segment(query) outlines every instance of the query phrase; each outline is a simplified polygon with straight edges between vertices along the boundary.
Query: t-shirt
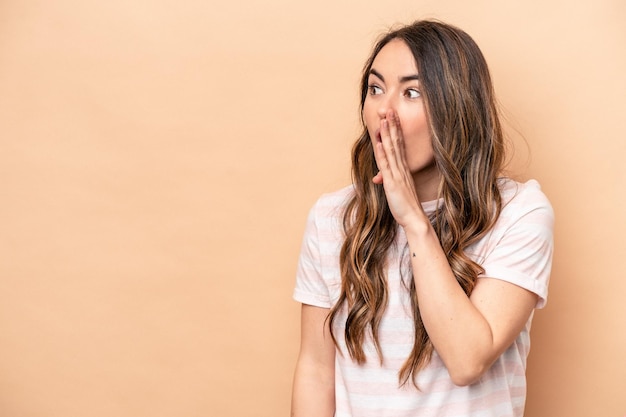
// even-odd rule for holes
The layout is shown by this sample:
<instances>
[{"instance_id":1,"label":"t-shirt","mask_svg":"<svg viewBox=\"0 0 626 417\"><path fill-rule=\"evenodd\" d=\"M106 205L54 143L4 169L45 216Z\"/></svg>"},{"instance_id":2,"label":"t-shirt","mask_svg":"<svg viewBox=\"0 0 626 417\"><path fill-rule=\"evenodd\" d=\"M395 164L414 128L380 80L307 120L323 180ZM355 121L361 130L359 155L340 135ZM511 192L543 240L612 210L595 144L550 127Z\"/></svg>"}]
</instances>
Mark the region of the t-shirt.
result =
<instances>
[{"instance_id":1,"label":"t-shirt","mask_svg":"<svg viewBox=\"0 0 626 417\"><path fill-rule=\"evenodd\" d=\"M526 398L526 361L530 346L529 334L532 315L517 338L476 383L466 386L454 386L444 364L435 351L429 364L417 374L418 389L410 382L400 387L398 373L412 349L414 334L413 316L407 288L411 277L406 236L400 226L397 240L389 251L387 278L389 299L378 331L383 357L382 364L371 339L366 338L363 345L367 360L362 366L352 360L346 348L343 334L347 310L345 305L335 320L332 329L339 345L335 362L336 417L522 417ZM469 247L465 252L486 271L480 276L504 280L524 288L538 295L537 309L543 307L547 299L553 247L553 209L535 180L522 183L503 178L499 183L503 200L503 209L494 227L479 241ZM298 266L294 298L301 303L330 309L339 299L341 284L339 256L344 237L342 218L344 207L355 190L350 186L320 198L309 213ZM438 207L439 200L421 204L428 215Z\"/></svg>"}]
</instances>

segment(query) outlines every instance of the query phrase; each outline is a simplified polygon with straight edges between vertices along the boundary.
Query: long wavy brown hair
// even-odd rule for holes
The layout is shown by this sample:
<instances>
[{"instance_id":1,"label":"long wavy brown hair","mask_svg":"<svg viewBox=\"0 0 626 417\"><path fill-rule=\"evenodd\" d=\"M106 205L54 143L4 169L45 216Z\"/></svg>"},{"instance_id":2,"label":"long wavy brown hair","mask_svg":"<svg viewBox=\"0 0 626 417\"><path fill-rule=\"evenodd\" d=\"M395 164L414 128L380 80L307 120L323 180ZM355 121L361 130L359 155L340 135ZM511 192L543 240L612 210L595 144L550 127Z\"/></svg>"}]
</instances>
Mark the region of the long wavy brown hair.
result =
<instances>
[{"instance_id":1,"label":"long wavy brown hair","mask_svg":"<svg viewBox=\"0 0 626 417\"><path fill-rule=\"evenodd\" d=\"M393 39L402 39L410 49L415 59L430 127L435 162L441 176L438 193L443 202L430 218L457 281L469 297L478 277L484 270L465 254L465 249L485 235L493 226L500 214L502 205L498 182L504 156L504 141L491 79L485 59L475 42L462 30L442 22L425 20L389 32L377 42L362 73L360 108L362 114L364 102L368 92L368 78L373 61L382 48ZM363 131L352 150L352 172L355 194L347 203L343 216L345 239L340 254L342 284L340 296L328 315L331 328L341 310L347 308L344 336L348 352L355 361L362 364L366 361L363 344L369 332L382 363L383 358L379 340L379 326L387 305L388 295L386 276L388 250L394 246L398 227L389 209L382 185L373 184L372 179L378 171L369 135L362 116ZM433 347L421 318L414 280L407 285L413 312L415 336L412 351L399 372L399 383L404 386L410 379L416 387L417 373L430 362Z\"/></svg>"}]
</instances>

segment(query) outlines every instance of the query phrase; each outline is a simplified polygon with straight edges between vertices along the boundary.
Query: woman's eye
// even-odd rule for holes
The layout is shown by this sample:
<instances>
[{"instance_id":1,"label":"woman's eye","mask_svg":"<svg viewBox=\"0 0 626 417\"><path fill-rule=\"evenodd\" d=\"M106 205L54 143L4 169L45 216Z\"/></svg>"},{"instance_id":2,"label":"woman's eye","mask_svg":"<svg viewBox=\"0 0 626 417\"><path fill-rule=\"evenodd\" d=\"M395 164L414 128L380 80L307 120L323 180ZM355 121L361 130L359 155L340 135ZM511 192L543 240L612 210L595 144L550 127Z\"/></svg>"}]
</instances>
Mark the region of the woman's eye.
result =
<instances>
[{"instance_id":1,"label":"woman's eye","mask_svg":"<svg viewBox=\"0 0 626 417\"><path fill-rule=\"evenodd\" d=\"M372 95L377 95L382 94L382 90L379 86L375 85L370 85L369 87L368 85L369 94Z\"/></svg>"},{"instance_id":2,"label":"woman's eye","mask_svg":"<svg viewBox=\"0 0 626 417\"><path fill-rule=\"evenodd\" d=\"M418 98L422 95L421 94L418 89L407 89L405 92L405 96L411 99Z\"/></svg>"}]
</instances>

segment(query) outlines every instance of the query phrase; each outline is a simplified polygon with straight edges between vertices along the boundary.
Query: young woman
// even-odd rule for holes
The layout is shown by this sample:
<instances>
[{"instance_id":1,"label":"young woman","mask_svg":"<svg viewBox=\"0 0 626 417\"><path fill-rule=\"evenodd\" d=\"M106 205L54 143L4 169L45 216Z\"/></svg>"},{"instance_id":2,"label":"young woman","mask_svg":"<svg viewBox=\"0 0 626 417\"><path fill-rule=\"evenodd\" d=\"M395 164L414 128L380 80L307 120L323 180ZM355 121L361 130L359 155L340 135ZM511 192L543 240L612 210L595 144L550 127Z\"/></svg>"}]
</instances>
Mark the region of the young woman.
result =
<instances>
[{"instance_id":1,"label":"young woman","mask_svg":"<svg viewBox=\"0 0 626 417\"><path fill-rule=\"evenodd\" d=\"M292 416L460 417L523 416L526 391L525 371L532 313L545 304L552 257L553 210L536 181L519 183L502 176L503 138L488 67L476 43L462 30L436 21L420 21L389 33L378 42L364 68L361 86L361 110L364 129L352 152L353 185L321 197L310 212L299 262L294 298L301 303L301 346L293 385Z\"/></svg>"}]
</instances>

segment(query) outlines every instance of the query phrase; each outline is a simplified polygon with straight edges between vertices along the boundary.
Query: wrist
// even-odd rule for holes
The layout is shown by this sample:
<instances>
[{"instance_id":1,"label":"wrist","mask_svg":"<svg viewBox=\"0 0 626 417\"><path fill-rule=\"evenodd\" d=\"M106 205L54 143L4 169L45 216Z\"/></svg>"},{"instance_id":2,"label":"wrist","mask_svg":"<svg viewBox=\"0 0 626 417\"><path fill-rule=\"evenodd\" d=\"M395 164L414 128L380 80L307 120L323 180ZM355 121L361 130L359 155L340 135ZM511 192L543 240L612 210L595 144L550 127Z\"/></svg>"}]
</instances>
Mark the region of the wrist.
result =
<instances>
[{"instance_id":1,"label":"wrist","mask_svg":"<svg viewBox=\"0 0 626 417\"><path fill-rule=\"evenodd\" d=\"M416 237L424 237L432 233L434 233L434 229L433 229L429 219L425 214L421 213L421 215L416 216L412 219L402 226L407 237L411 236Z\"/></svg>"}]
</instances>

